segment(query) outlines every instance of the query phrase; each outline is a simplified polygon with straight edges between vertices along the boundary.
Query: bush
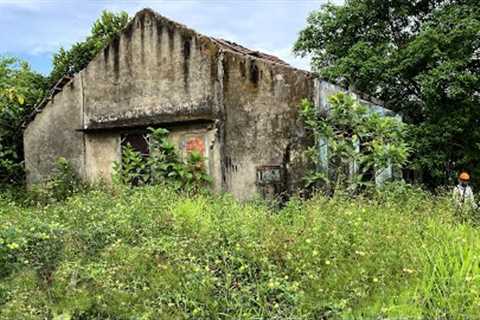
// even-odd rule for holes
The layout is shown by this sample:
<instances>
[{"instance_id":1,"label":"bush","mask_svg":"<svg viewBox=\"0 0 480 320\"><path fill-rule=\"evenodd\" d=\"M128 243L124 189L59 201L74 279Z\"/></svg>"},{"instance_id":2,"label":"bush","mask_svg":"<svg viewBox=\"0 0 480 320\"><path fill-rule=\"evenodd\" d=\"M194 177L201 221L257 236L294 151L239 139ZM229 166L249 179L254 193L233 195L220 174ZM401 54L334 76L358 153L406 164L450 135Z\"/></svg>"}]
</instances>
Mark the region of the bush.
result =
<instances>
[{"instance_id":1,"label":"bush","mask_svg":"<svg viewBox=\"0 0 480 320\"><path fill-rule=\"evenodd\" d=\"M389 167L398 172L406 163L410 152L410 148L407 142L407 126L399 118L388 115L382 115L359 102L351 95L340 92L329 97L329 111L320 110L307 100L303 100L300 107L300 114L311 137L315 141L315 145L308 148L306 154L313 167L305 179L307 188L321 188L330 192L334 192L340 189L353 194L375 185L375 176L377 172Z\"/></svg>"},{"instance_id":2,"label":"bush","mask_svg":"<svg viewBox=\"0 0 480 320\"><path fill-rule=\"evenodd\" d=\"M175 145L170 142L168 138L169 130L162 128L148 128L148 145L150 154L146 156L137 151L129 144L122 148L122 159L121 163L115 163L115 172L114 179L120 183L126 185L137 186L148 185L169 182L182 189L199 189L211 183L211 179L206 172L204 164L205 158L199 153L195 151L189 152L185 160L180 156Z\"/></svg>"},{"instance_id":3,"label":"bush","mask_svg":"<svg viewBox=\"0 0 480 320\"><path fill-rule=\"evenodd\" d=\"M15 184L20 184L24 181L23 152L23 127L28 116L34 111L34 105L38 103L44 96L46 89L46 78L30 69L29 63L19 59L0 56L0 184L8 185Z\"/></svg>"},{"instance_id":4,"label":"bush","mask_svg":"<svg viewBox=\"0 0 480 320\"><path fill-rule=\"evenodd\" d=\"M291 319L360 318L380 317L454 318L475 317L479 311L478 250L480 246L478 229L470 225L457 222L449 198L429 195L417 189L397 185L372 199L317 196L307 201L292 199L278 212L259 202L240 204L229 195L185 194L163 185L155 185L110 193L96 190L73 195L64 202L41 207L21 207L5 192L0 198L0 319L169 319L174 318Z\"/></svg>"}]
</instances>

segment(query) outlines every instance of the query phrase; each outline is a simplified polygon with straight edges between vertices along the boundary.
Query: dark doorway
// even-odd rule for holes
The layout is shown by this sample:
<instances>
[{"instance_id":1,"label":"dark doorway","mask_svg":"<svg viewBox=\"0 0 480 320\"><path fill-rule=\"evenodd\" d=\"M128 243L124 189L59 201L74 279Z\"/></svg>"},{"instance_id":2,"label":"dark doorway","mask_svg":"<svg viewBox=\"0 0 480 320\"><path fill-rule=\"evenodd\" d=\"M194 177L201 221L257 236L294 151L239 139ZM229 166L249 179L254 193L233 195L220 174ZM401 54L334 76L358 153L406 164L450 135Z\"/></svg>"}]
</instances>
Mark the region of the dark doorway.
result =
<instances>
[{"instance_id":1,"label":"dark doorway","mask_svg":"<svg viewBox=\"0 0 480 320\"><path fill-rule=\"evenodd\" d=\"M127 145L130 144L134 150L140 153L144 156L148 156L149 154L149 149L148 140L146 132L136 132L134 133L128 133L123 135L122 140L122 147Z\"/></svg>"}]
</instances>

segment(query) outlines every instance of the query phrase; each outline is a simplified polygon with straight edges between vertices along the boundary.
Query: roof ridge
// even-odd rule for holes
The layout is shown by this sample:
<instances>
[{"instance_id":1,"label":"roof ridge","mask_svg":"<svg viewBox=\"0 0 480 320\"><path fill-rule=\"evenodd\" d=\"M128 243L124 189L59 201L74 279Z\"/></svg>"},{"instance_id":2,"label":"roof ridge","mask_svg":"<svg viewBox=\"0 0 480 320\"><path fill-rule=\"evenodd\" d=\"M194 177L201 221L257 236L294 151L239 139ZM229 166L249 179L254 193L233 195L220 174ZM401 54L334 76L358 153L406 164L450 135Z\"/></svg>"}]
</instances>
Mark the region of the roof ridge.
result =
<instances>
[{"instance_id":1,"label":"roof ridge","mask_svg":"<svg viewBox=\"0 0 480 320\"><path fill-rule=\"evenodd\" d=\"M88 65L98 57L102 53L104 49L111 45L114 39L130 29L138 18L142 19L146 15L151 15L165 23L192 33L210 40L221 49L235 53L264 61L268 63L280 65L294 69L299 70L276 56L265 53L257 50L253 50L229 40L207 36L183 24L166 17L162 15L150 8L144 8L136 13L123 29L121 30L108 42L105 45L81 70L74 74L68 73L64 75L49 89L48 93L35 107L24 123L24 127L34 119L36 115L42 111L46 104L52 100L58 92L61 92L64 86L75 78L79 74L88 67ZM301 70L302 71L310 73L309 71Z\"/></svg>"}]
</instances>

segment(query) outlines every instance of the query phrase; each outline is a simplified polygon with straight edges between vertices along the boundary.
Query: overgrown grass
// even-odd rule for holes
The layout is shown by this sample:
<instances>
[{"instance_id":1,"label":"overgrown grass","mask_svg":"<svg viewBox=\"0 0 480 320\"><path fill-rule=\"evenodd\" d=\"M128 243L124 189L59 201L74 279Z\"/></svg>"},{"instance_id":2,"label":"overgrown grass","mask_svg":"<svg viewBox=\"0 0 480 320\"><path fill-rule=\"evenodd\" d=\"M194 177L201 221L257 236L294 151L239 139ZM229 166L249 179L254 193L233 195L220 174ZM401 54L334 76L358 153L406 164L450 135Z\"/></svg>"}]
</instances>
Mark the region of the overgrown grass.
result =
<instances>
[{"instance_id":1,"label":"overgrown grass","mask_svg":"<svg viewBox=\"0 0 480 320\"><path fill-rule=\"evenodd\" d=\"M308 201L293 199L281 211L274 211L259 201L241 205L229 196L180 194L164 185L111 192L95 190L74 196L65 201L44 206L25 205L7 192L0 196L0 319L13 319L294 319L406 317L419 318L476 318L480 313L480 242L478 229L470 224L458 222L448 197L435 197L407 186L384 192L371 199L348 199L338 196L332 199L318 196Z\"/></svg>"}]
</instances>

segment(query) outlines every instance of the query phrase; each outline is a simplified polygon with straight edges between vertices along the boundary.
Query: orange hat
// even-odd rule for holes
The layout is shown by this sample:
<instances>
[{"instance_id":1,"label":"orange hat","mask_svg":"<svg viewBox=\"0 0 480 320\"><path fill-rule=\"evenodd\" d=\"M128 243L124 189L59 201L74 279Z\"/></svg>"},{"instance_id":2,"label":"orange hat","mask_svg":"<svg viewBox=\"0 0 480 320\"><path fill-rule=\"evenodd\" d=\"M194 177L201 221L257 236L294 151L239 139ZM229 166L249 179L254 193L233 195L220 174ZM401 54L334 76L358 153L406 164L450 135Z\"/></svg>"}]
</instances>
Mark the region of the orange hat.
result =
<instances>
[{"instance_id":1,"label":"orange hat","mask_svg":"<svg viewBox=\"0 0 480 320\"><path fill-rule=\"evenodd\" d=\"M470 179L470 175L466 172L461 172L459 176L459 179L465 181L469 181Z\"/></svg>"}]
</instances>

